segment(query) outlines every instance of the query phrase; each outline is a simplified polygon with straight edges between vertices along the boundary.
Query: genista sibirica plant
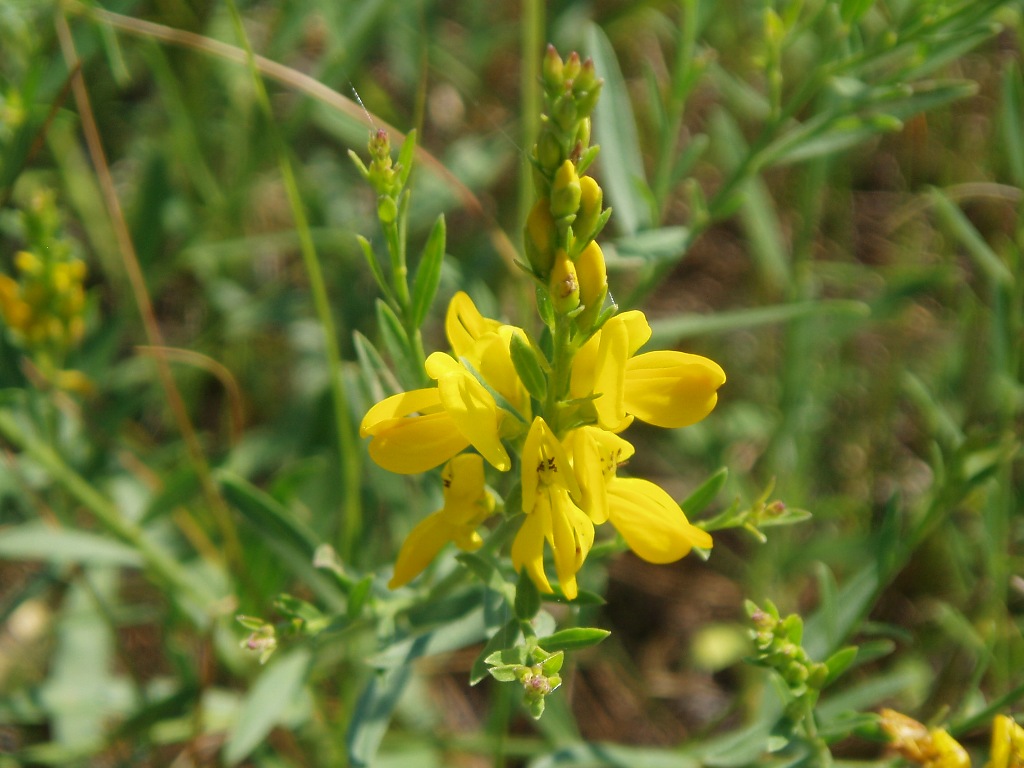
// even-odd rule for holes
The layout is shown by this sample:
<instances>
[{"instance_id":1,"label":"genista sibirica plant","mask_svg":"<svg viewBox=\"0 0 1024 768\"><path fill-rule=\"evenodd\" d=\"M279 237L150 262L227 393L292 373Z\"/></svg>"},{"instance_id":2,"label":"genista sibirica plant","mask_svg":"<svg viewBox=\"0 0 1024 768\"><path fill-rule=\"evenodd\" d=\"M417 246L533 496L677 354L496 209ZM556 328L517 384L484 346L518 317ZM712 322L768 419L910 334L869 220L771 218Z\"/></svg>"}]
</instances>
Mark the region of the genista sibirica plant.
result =
<instances>
[{"instance_id":1,"label":"genista sibirica plant","mask_svg":"<svg viewBox=\"0 0 1024 768\"><path fill-rule=\"evenodd\" d=\"M559 686L562 651L595 643L608 633L598 629L570 629L544 637L535 628L542 595L570 602L580 597L579 573L607 523L639 557L656 564L677 561L695 548L711 549L712 536L690 522L676 500L655 483L622 471L635 449L623 435L635 419L668 429L689 426L711 413L726 377L720 366L707 358L678 351L641 351L652 332L642 311L620 312L610 297L604 256L597 239L610 216L598 181L587 174L600 149L591 143L591 115L603 85L592 64L574 53L564 60L549 46L543 65L544 113L539 137L531 153L535 198L524 231L526 262L519 264L534 282L543 333L536 339L526 330L483 315L466 292L453 295L444 321L450 351L430 353L423 366L431 385L387 397L366 412L360 428L374 462L395 473L415 475L441 466L444 504L414 527L399 552L389 585L393 590L413 582L449 542L465 553L485 552L474 561L477 570L504 578L516 616L492 641L485 658L493 677L522 684L526 703L536 717L544 710L544 697ZM356 163L378 194L378 213L386 233L393 284L387 285L366 241L363 246L387 298L387 316L403 334L412 356L419 349L418 318L405 279L404 247L395 239L409 195L404 188L412 153L404 146L398 167L392 167L386 137L379 133L370 140L371 166ZM489 488L487 464L499 475L513 475L502 505ZM507 544L511 570L500 558Z\"/></svg>"}]
</instances>

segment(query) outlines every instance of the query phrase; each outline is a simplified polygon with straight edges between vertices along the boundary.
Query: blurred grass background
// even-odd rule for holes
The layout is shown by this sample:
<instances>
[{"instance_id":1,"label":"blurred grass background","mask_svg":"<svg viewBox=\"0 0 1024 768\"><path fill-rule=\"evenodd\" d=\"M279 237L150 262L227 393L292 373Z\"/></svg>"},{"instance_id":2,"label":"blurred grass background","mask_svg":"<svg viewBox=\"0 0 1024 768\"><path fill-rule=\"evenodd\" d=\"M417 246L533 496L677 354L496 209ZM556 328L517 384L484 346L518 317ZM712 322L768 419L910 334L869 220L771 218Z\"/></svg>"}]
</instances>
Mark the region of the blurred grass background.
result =
<instances>
[{"instance_id":1,"label":"blurred grass background","mask_svg":"<svg viewBox=\"0 0 1024 768\"><path fill-rule=\"evenodd\" d=\"M852 764L887 764L878 745L847 737L841 714L885 706L954 724L978 755L993 711L1020 711L1023 677L1020 478L1024 114L1019 3L878 0L478 3L373 0L240 3L241 37L228 5L191 0L87 3L10 0L0 6L0 271L10 274L26 236L17 216L38 189L54 190L65 234L89 267L86 336L66 364L91 378L96 392L83 396L47 389L9 333L0 337L0 765L236 765L775 765L745 742L770 708L767 676L746 666L742 598L768 599L809 616L808 649L822 654L844 642L861 644L860 664L822 706L835 725L836 753ZM374 675L364 662L390 635L360 612L368 591L378 597L401 538L438 501L431 485L389 475L367 461L352 429L372 401L411 381L378 329L375 289L354 235L379 240L374 200L345 154L383 124L420 132L409 241L420 245L440 212L449 232L439 299L424 329L428 351L444 348L442 308L455 290L468 290L486 313L530 324L532 293L514 268L538 97L533 86L544 41L593 56L606 85L593 133L603 149L594 169L615 212L604 238L615 299L648 311L657 341L718 360L730 378L710 419L682 432L631 431L646 444L631 468L684 498L721 466L729 477L708 513L765 497L814 515L800 526L768 528L765 544L741 531L719 534L711 561L653 567L627 555L587 565L583 581L609 601L582 614L614 634L581 658L539 725L529 727L507 694L486 682L470 690L465 681L478 647L424 660L376 720L358 698ZM271 617L278 593L295 593L338 620L314 642L287 645L263 668L244 650L236 614ZM272 121L267 120L244 50L259 53ZM320 543L342 552L343 574L310 565ZM386 350L395 375L372 375L375 348ZM330 323L315 301L320 270ZM588 742L614 742L604 753L581 751Z\"/></svg>"}]
</instances>

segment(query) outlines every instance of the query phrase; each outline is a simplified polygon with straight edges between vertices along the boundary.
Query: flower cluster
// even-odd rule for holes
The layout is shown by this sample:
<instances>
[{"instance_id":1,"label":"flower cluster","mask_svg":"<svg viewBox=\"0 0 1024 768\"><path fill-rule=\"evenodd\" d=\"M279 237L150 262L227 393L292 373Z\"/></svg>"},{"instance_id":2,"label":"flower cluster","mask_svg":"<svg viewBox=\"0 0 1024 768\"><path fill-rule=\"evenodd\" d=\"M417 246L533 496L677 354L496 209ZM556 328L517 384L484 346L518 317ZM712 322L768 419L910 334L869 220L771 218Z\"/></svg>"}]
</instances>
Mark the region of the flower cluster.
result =
<instances>
[{"instance_id":1,"label":"flower cluster","mask_svg":"<svg viewBox=\"0 0 1024 768\"><path fill-rule=\"evenodd\" d=\"M34 356L38 363L49 369L46 374L56 373L66 353L79 342L84 332L85 291L83 286L86 270L84 262L72 256L69 242L59 236L59 217L52 193L41 191L36 194L23 214L22 220L29 249L17 252L14 259L17 278L0 273L0 315L13 342Z\"/></svg>"},{"instance_id":2,"label":"flower cluster","mask_svg":"<svg viewBox=\"0 0 1024 768\"><path fill-rule=\"evenodd\" d=\"M85 278L85 262L72 257L68 242L57 237L58 220L52 194L41 191L33 199L23 218L31 250L20 251L13 257L18 279L0 273L0 314L14 342L27 349L65 350L77 344L86 328L81 314L85 308L85 292L81 284Z\"/></svg>"},{"instance_id":3,"label":"flower cluster","mask_svg":"<svg viewBox=\"0 0 1024 768\"><path fill-rule=\"evenodd\" d=\"M577 574L595 542L595 527L609 522L640 557L655 563L675 562L694 547L711 548L711 535L691 524L679 506L661 487L644 479L619 476L619 469L635 452L621 434L635 419L670 429L701 421L714 407L725 376L719 365L706 358L677 351L640 352L652 331L642 311L622 312L609 299L604 255L595 238L609 218L599 183L584 173L599 149L590 145L590 115L602 86L590 63L573 54L565 61L550 47L543 66L547 109L532 157L537 200L529 215L524 235L528 264L521 265L537 284L538 305L546 330L538 342L523 329L483 316L466 293L456 293L449 305L444 326L452 354L435 352L426 359L425 372L437 385L393 395L372 407L361 422L361 436L370 437L369 454L380 466L397 473L419 473L443 465L444 505L414 528L399 554L391 587L401 586L417 576L448 541L470 551L483 543L477 530L497 507L485 484L484 460L501 473L517 467L522 509L505 509L507 515L524 514L510 550L514 569L526 573L541 592L554 593L544 557L549 549L561 594L572 600L578 595Z\"/></svg>"}]
</instances>

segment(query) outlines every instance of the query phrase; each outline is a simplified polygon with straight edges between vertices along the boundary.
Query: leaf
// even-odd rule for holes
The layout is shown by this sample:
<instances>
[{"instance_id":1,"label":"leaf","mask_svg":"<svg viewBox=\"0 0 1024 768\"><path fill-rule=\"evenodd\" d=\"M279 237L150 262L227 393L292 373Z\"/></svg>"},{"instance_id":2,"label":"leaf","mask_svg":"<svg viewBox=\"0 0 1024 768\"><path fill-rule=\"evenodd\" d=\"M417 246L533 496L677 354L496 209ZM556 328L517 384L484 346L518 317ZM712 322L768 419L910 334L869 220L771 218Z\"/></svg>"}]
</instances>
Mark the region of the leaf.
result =
<instances>
[{"instance_id":1,"label":"leaf","mask_svg":"<svg viewBox=\"0 0 1024 768\"><path fill-rule=\"evenodd\" d=\"M222 469L214 474L228 501L239 510L255 531L304 583L332 608L339 610L344 608L343 592L351 589L351 580L336 571L316 568L313 562L319 542L315 534L275 499L242 478Z\"/></svg>"},{"instance_id":2,"label":"leaf","mask_svg":"<svg viewBox=\"0 0 1024 768\"><path fill-rule=\"evenodd\" d=\"M598 644L611 634L608 630L596 628L569 628L539 639L538 643L545 651L552 652L570 650L580 650Z\"/></svg>"},{"instance_id":3,"label":"leaf","mask_svg":"<svg viewBox=\"0 0 1024 768\"><path fill-rule=\"evenodd\" d=\"M391 669L407 665L416 658L460 649L479 641L485 637L487 629L484 622L482 609L477 608L467 615L449 622L438 628L397 641L366 660L367 664L379 669Z\"/></svg>"},{"instance_id":4,"label":"leaf","mask_svg":"<svg viewBox=\"0 0 1024 768\"><path fill-rule=\"evenodd\" d=\"M586 34L586 50L594 62L596 71L605 81L593 117L595 138L602 144L601 165L605 194L615 212L613 219L621 234L632 235L651 226L650 212L637 192L638 187L647 185L634 114L626 85L611 44L601 28L595 24L589 24Z\"/></svg>"},{"instance_id":5,"label":"leaf","mask_svg":"<svg viewBox=\"0 0 1024 768\"><path fill-rule=\"evenodd\" d=\"M418 328L422 326L436 295L440 280L441 270L445 253L446 227L444 216L440 214L435 222L428 237L415 275L412 294L412 316L414 327Z\"/></svg>"},{"instance_id":6,"label":"leaf","mask_svg":"<svg viewBox=\"0 0 1024 768\"><path fill-rule=\"evenodd\" d=\"M409 340L401 321L390 306L384 301L377 299L376 303L376 315L383 342L399 374L399 379L406 384L411 384L419 381L420 377L417 372L412 369L409 360Z\"/></svg>"},{"instance_id":7,"label":"leaf","mask_svg":"<svg viewBox=\"0 0 1024 768\"><path fill-rule=\"evenodd\" d=\"M376 763L375 758L381 742L388 729L393 711L411 675L412 665L402 664L378 673L370 680L359 699L350 723L346 739L350 764L355 768L365 768Z\"/></svg>"},{"instance_id":8,"label":"leaf","mask_svg":"<svg viewBox=\"0 0 1024 768\"><path fill-rule=\"evenodd\" d=\"M514 602L514 609L517 619L524 621L530 621L541 608L541 598L536 586L528 575L526 569L522 569L519 573Z\"/></svg>"},{"instance_id":9,"label":"leaf","mask_svg":"<svg viewBox=\"0 0 1024 768\"><path fill-rule=\"evenodd\" d=\"M511 647L515 644L520 635L519 622L514 619L507 623L492 636L475 660L472 666L469 678L469 685L475 685L487 677L490 671L486 660L494 654Z\"/></svg>"},{"instance_id":10,"label":"leaf","mask_svg":"<svg viewBox=\"0 0 1024 768\"><path fill-rule=\"evenodd\" d=\"M652 261L662 261L675 259L688 248L691 233L688 228L680 226L672 226L648 230L617 239L614 243L616 252L623 257L635 256Z\"/></svg>"},{"instance_id":11,"label":"leaf","mask_svg":"<svg viewBox=\"0 0 1024 768\"><path fill-rule=\"evenodd\" d=\"M1002 81L1000 118L1001 122L1001 136L1006 150L1011 179L1016 186L1024 188L1024 81L1018 64L1007 68Z\"/></svg>"},{"instance_id":12,"label":"leaf","mask_svg":"<svg viewBox=\"0 0 1024 768\"><path fill-rule=\"evenodd\" d=\"M725 466L714 473L706 480L681 503L682 510L689 516L700 512L712 501L724 485L728 477L728 470Z\"/></svg>"},{"instance_id":13,"label":"leaf","mask_svg":"<svg viewBox=\"0 0 1024 768\"><path fill-rule=\"evenodd\" d=\"M858 22L871 7L876 0L841 0L840 7L840 14L842 19L845 24L852 24Z\"/></svg>"},{"instance_id":14,"label":"leaf","mask_svg":"<svg viewBox=\"0 0 1024 768\"><path fill-rule=\"evenodd\" d=\"M858 654L858 648L855 646L847 646L834 653L825 662L828 672L826 680L823 687L830 685L852 665Z\"/></svg>"},{"instance_id":15,"label":"leaf","mask_svg":"<svg viewBox=\"0 0 1024 768\"><path fill-rule=\"evenodd\" d=\"M300 690L308 674L312 655L307 647L301 646L291 651L277 656L277 660L266 668L246 696L238 712L235 722L228 735L223 754L223 762L229 766L236 765L250 755L253 750L262 743L274 726L278 724Z\"/></svg>"},{"instance_id":16,"label":"leaf","mask_svg":"<svg viewBox=\"0 0 1024 768\"><path fill-rule=\"evenodd\" d=\"M142 566L144 561L139 552L130 546L87 531L52 527L38 521L32 521L21 525L0 529L0 558L11 560L25 560L42 561L60 565L71 564L104 565L137 568Z\"/></svg>"},{"instance_id":17,"label":"leaf","mask_svg":"<svg viewBox=\"0 0 1024 768\"><path fill-rule=\"evenodd\" d=\"M930 192L930 199L939 217L949 230L957 239L973 259L976 265L991 283L1000 287L1008 287L1014 284L1014 275L984 239L958 206L951 201L941 189L933 188Z\"/></svg>"},{"instance_id":18,"label":"leaf","mask_svg":"<svg viewBox=\"0 0 1024 768\"><path fill-rule=\"evenodd\" d=\"M842 317L864 318L870 315L870 307L863 302L838 299L789 303L717 313L713 315L683 315L673 318L651 321L652 334L650 344L660 347L670 346L682 339L788 321L802 317L831 315Z\"/></svg>"}]
</instances>

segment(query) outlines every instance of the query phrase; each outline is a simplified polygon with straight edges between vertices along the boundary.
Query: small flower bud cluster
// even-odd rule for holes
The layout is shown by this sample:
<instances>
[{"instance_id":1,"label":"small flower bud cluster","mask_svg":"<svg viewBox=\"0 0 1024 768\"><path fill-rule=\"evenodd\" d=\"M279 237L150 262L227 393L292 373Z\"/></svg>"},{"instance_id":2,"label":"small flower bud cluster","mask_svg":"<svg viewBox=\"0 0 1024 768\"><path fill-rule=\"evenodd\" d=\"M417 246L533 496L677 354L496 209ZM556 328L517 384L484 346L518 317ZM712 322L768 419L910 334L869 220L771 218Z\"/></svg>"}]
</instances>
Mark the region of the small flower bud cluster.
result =
<instances>
[{"instance_id":1,"label":"small flower bud cluster","mask_svg":"<svg viewBox=\"0 0 1024 768\"><path fill-rule=\"evenodd\" d=\"M564 660L564 651L549 653L538 647L534 647L528 654L528 661L533 663L503 663L501 657L503 652L499 652L488 658L487 662L490 666L490 674L497 680L504 682L518 681L522 685L524 693L524 702L534 718L539 718L545 709L545 697L557 689L561 684L562 680L559 674Z\"/></svg>"},{"instance_id":2,"label":"small flower bud cluster","mask_svg":"<svg viewBox=\"0 0 1024 768\"><path fill-rule=\"evenodd\" d=\"M371 133L368 145L370 164L368 168L355 152L349 152L350 156L361 174L378 195L378 217L383 224L389 224L395 221L398 215L398 200L407 179L408 173L403 167L402 163L393 163L389 135L385 130L379 129Z\"/></svg>"},{"instance_id":3,"label":"small flower bud cluster","mask_svg":"<svg viewBox=\"0 0 1024 768\"><path fill-rule=\"evenodd\" d=\"M70 244L58 236L59 216L52 192L40 192L34 196L22 219L29 250L18 251L14 259L16 278L0 273L0 314L13 342L35 356L56 365L80 341L84 333L85 290L83 284L86 274L85 262L71 256Z\"/></svg>"},{"instance_id":4,"label":"small flower bud cluster","mask_svg":"<svg viewBox=\"0 0 1024 768\"><path fill-rule=\"evenodd\" d=\"M746 604L747 613L754 625L751 635L754 641L755 649L754 663L775 670L786 684L793 696L799 698L810 692L816 693L825 685L829 676L829 669L826 663L812 661L802 646L803 622L799 615L793 613L781 619L777 609L769 600L763 610L748 600Z\"/></svg>"},{"instance_id":5,"label":"small flower bud cluster","mask_svg":"<svg viewBox=\"0 0 1024 768\"><path fill-rule=\"evenodd\" d=\"M577 313L577 327L589 331L595 324L608 291L604 256L595 239L608 220L612 210L603 208L603 192L593 177L583 175L596 156L599 147L590 145L591 115L604 82L595 75L593 61L582 61L575 51L564 61L553 47L548 46L543 65L545 112L541 117L541 130L531 157L534 167L534 183L537 200L528 215L524 237L530 272L547 291L555 312L562 315Z\"/></svg>"},{"instance_id":6,"label":"small flower bud cluster","mask_svg":"<svg viewBox=\"0 0 1024 768\"><path fill-rule=\"evenodd\" d=\"M236 617L237 621L251 632L241 643L240 648L258 654L260 665L265 664L278 647L278 640L274 626L257 617L240 615Z\"/></svg>"}]
</instances>

